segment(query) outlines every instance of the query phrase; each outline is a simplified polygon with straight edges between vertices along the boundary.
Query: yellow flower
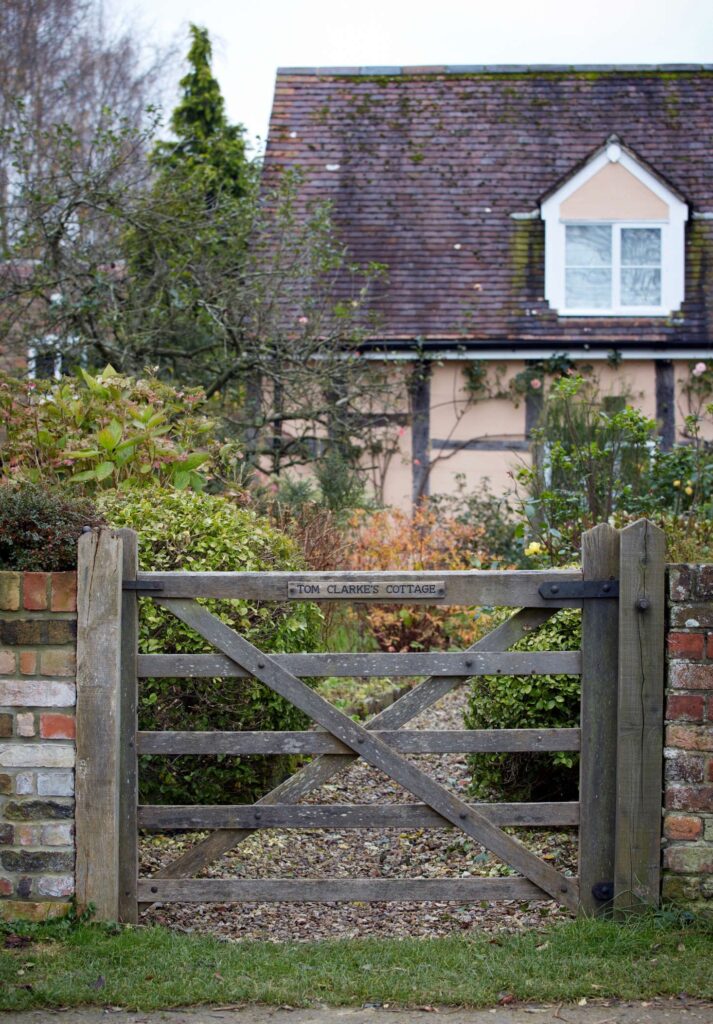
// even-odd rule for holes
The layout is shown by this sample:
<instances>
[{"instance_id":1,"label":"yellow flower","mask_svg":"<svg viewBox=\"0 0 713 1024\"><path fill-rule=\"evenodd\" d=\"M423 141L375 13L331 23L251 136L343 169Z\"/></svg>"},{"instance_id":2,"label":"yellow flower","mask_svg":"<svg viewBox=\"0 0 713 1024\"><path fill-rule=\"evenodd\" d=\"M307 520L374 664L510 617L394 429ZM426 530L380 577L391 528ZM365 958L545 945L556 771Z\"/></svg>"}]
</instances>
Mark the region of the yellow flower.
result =
<instances>
[{"instance_id":1,"label":"yellow flower","mask_svg":"<svg viewBox=\"0 0 713 1024\"><path fill-rule=\"evenodd\" d=\"M527 547L524 552L526 556L533 556L542 553L542 546L539 542L533 541Z\"/></svg>"},{"instance_id":2,"label":"yellow flower","mask_svg":"<svg viewBox=\"0 0 713 1024\"><path fill-rule=\"evenodd\" d=\"M673 481L673 486L674 488L678 488L682 485L680 479L677 479Z\"/></svg>"},{"instance_id":3,"label":"yellow flower","mask_svg":"<svg viewBox=\"0 0 713 1024\"><path fill-rule=\"evenodd\" d=\"M686 495L691 496L694 492L693 493L693 488L690 486L686 486L684 490L684 491Z\"/></svg>"}]
</instances>

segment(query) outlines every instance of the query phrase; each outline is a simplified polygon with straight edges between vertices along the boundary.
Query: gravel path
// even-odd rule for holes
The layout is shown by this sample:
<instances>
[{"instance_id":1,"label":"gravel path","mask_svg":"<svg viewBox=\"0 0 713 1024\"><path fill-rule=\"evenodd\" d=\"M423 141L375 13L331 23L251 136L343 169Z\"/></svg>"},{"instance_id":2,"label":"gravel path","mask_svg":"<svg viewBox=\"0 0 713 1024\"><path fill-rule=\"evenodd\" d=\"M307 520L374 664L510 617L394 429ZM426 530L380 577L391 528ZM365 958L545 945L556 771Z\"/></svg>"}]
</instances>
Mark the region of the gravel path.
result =
<instances>
[{"instance_id":1,"label":"gravel path","mask_svg":"<svg viewBox=\"0 0 713 1024\"><path fill-rule=\"evenodd\" d=\"M486 901L467 904L448 903L240 904L157 904L143 915L142 920L188 931L209 933L223 938L283 941L365 937L431 937L466 932L493 933L537 927L567 914L553 902ZM205 877L265 878L270 877L338 878L457 877L510 874L503 864L476 843L452 830L418 830L400 833L395 830L343 830L262 831L254 835L203 873ZM413 797L379 771L359 761L307 799L310 803L390 803L413 802ZM576 872L576 833L518 830L519 838L555 867L571 875ZM469 780L465 755L419 755L412 759L451 791L465 797ZM467 690L456 690L410 724L419 729L460 729ZM196 837L150 836L141 840L141 874L148 875L192 843Z\"/></svg>"}]
</instances>

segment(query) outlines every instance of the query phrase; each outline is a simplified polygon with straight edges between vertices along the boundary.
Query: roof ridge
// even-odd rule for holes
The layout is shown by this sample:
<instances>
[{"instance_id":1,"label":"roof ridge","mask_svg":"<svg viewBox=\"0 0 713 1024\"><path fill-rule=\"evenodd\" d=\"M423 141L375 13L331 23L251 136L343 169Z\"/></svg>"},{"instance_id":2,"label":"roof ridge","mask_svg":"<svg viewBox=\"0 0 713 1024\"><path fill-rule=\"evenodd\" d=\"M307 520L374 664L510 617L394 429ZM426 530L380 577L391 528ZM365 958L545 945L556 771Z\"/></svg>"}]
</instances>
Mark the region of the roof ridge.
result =
<instances>
[{"instance_id":1,"label":"roof ridge","mask_svg":"<svg viewBox=\"0 0 713 1024\"><path fill-rule=\"evenodd\" d=\"M425 65L403 66L357 66L335 67L278 67L276 75L301 75L380 76L448 74L456 75L465 73L512 74L552 72L559 73L652 72L662 72L673 73L680 72L713 71L713 64L690 63L692 64L662 63L660 64L592 64L570 65L544 64L478 65Z\"/></svg>"}]
</instances>

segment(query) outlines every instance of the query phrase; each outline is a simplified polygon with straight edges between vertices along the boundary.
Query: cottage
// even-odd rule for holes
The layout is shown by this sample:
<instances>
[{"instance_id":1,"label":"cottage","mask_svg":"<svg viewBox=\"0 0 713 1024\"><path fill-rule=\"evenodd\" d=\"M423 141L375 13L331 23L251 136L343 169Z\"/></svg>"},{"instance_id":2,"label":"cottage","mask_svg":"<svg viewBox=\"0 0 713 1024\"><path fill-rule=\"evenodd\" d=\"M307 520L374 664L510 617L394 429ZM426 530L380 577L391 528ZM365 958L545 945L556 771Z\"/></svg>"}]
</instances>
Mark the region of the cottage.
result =
<instances>
[{"instance_id":1,"label":"cottage","mask_svg":"<svg viewBox=\"0 0 713 1024\"><path fill-rule=\"evenodd\" d=\"M414 367L406 407L389 410L405 422L399 455L389 464L383 497L402 506L424 494L450 491L459 472L472 481L489 476L496 490L505 487L512 464L529 456L529 438L549 375L567 362L593 365L605 391L623 386L638 405L657 420L665 445L682 438L690 364L712 358L713 270L713 166L709 157L713 124L713 66L484 67L289 68L278 70L265 162L268 183L292 166L302 169L301 202L329 199L339 234L356 260L386 264L387 282L372 295L379 330L364 348L364 356Z\"/></svg>"}]
</instances>

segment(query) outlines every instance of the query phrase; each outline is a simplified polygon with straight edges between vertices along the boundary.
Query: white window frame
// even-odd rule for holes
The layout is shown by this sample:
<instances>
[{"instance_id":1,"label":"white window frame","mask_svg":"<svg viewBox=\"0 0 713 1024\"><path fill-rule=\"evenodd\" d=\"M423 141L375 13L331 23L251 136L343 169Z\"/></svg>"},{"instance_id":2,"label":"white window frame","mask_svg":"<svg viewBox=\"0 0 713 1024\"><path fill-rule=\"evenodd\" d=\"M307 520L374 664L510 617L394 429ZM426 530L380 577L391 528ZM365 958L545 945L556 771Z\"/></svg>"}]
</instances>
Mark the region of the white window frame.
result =
<instances>
[{"instance_id":1,"label":"white window frame","mask_svg":"<svg viewBox=\"0 0 713 1024\"><path fill-rule=\"evenodd\" d=\"M541 204L541 215L545 225L545 296L551 308L563 317L665 317L679 309L685 297L685 223L688 218L688 205L617 143L611 142ZM668 220L602 219L584 220L580 218L568 220L560 218L560 207L565 200L610 162L618 162L666 204L669 210ZM611 307L566 307L565 267L566 229L567 225L610 225L614 227L612 241L612 303ZM661 229L661 303L657 306L623 306L620 301L620 230L627 227L656 227Z\"/></svg>"}]
</instances>

